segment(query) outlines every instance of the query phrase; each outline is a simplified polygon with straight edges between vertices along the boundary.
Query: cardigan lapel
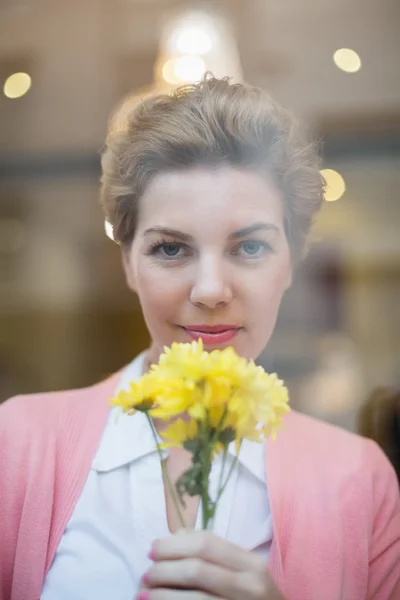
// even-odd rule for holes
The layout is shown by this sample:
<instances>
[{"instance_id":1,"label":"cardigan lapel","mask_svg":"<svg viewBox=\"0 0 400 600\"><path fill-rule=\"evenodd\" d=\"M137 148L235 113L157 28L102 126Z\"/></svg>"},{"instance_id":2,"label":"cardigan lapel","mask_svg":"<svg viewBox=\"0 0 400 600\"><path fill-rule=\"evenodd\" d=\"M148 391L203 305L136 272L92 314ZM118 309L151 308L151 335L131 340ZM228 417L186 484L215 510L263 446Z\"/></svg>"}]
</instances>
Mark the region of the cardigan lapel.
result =
<instances>
[{"instance_id":1,"label":"cardigan lapel","mask_svg":"<svg viewBox=\"0 0 400 600\"><path fill-rule=\"evenodd\" d=\"M267 486L271 509L273 530L273 537L269 565L269 570L279 588L283 588L285 573L284 569L286 549L289 543L296 496L295 491L299 489L296 484L296 453L291 451L293 447L292 436L294 432L290 426L295 415L291 412L284 420L284 429L278 431L276 440L267 439L266 446L266 472Z\"/></svg>"},{"instance_id":2,"label":"cardigan lapel","mask_svg":"<svg viewBox=\"0 0 400 600\"><path fill-rule=\"evenodd\" d=\"M59 467L65 487L63 496L56 499L61 508L53 515L53 526L51 530L44 576L46 576L51 565L62 536L82 490L102 435L111 406L109 402L116 390L121 375L121 371L111 375L108 379L88 388L77 390L73 393L73 400L66 405L64 423L69 435L63 437L64 442L59 451ZM90 420L90 428L87 427Z\"/></svg>"}]
</instances>

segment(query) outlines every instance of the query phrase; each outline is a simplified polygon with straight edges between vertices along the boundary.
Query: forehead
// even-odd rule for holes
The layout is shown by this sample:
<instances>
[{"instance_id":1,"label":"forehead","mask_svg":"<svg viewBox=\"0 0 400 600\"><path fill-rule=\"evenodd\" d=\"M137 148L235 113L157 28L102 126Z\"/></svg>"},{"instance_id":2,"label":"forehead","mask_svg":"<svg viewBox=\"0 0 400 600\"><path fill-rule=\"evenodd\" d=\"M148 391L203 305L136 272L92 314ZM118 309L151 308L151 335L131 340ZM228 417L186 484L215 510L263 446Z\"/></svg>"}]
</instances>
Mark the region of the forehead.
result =
<instances>
[{"instance_id":1,"label":"forehead","mask_svg":"<svg viewBox=\"0 0 400 600\"><path fill-rule=\"evenodd\" d=\"M216 169L197 167L180 171L173 171L158 174L150 183L140 201L137 229L146 228L151 224L172 226L183 229L193 228L198 224L211 226L220 223L231 227L241 226L244 222L262 219L281 225L283 217L282 204L277 190L267 176L251 170L226 166Z\"/></svg>"}]
</instances>

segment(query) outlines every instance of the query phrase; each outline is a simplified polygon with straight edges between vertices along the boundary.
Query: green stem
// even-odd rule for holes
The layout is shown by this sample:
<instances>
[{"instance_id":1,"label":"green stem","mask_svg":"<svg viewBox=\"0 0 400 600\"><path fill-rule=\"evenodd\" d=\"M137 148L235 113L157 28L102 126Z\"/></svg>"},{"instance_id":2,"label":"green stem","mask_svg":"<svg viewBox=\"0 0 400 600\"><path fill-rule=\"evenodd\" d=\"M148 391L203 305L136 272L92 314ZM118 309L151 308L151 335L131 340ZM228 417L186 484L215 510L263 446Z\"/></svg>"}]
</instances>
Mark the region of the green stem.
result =
<instances>
[{"instance_id":1,"label":"green stem","mask_svg":"<svg viewBox=\"0 0 400 600\"><path fill-rule=\"evenodd\" d=\"M158 441L157 434L154 424L150 416L146 411L146 416L153 434L156 445L157 450L160 460L162 472L169 491L181 525L184 528L186 528L186 524L180 509L179 503L179 499L177 496L176 491L169 477L168 473Z\"/></svg>"},{"instance_id":2,"label":"green stem","mask_svg":"<svg viewBox=\"0 0 400 600\"><path fill-rule=\"evenodd\" d=\"M222 495L231 476L238 463L238 459L240 451L242 441L241 440L240 445L238 451L233 461L229 471L226 479L221 489L220 487L217 496L216 503L217 503Z\"/></svg>"},{"instance_id":3,"label":"green stem","mask_svg":"<svg viewBox=\"0 0 400 600\"><path fill-rule=\"evenodd\" d=\"M226 407L217 426L211 439L212 440L205 439L204 448L205 452L203 468L202 495L202 505L203 525L203 529L207 530L211 518L211 523L213 523L215 516L217 500L212 502L209 495L209 476L211 469L211 462L214 451L218 442L227 413L227 407ZM205 436L207 436L210 427L205 427ZM224 454L226 449L224 447Z\"/></svg>"},{"instance_id":4,"label":"green stem","mask_svg":"<svg viewBox=\"0 0 400 600\"><path fill-rule=\"evenodd\" d=\"M215 447L218 442L220 433L221 433L224 422L228 411L226 407L223 413L216 429L215 430L214 435L211 441L212 451Z\"/></svg>"},{"instance_id":5,"label":"green stem","mask_svg":"<svg viewBox=\"0 0 400 600\"><path fill-rule=\"evenodd\" d=\"M204 439L203 444L203 457L202 482L201 486L202 490L201 496L202 504L202 526L204 530L207 530L210 517L210 511L209 513L210 503L208 486L209 484L209 476L211 468L211 456L212 450L211 446L208 442L207 438L208 428L206 427L203 432Z\"/></svg>"},{"instance_id":6,"label":"green stem","mask_svg":"<svg viewBox=\"0 0 400 600\"><path fill-rule=\"evenodd\" d=\"M228 448L229 447L225 446L224 447L222 462L219 480L218 487L218 493L221 488L223 478L225 470L227 454L228 454Z\"/></svg>"},{"instance_id":7,"label":"green stem","mask_svg":"<svg viewBox=\"0 0 400 600\"><path fill-rule=\"evenodd\" d=\"M228 455L228 447L224 446L222 462L221 468L218 485L217 491L217 497L214 503L213 504L214 514L212 520L212 527L213 529L215 518L216 508L219 497L219 490L221 489L223 478L225 472L227 453Z\"/></svg>"}]
</instances>

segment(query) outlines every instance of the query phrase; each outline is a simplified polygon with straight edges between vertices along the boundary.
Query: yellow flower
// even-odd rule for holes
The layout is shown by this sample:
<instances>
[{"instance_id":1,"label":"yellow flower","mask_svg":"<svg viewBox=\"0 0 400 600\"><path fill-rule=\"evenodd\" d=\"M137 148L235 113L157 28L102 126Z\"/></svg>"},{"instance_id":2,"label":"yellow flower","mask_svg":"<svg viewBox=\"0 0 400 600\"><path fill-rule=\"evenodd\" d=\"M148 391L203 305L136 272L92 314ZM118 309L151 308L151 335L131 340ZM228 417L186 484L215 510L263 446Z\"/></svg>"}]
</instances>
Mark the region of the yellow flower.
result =
<instances>
[{"instance_id":1,"label":"yellow flower","mask_svg":"<svg viewBox=\"0 0 400 600\"><path fill-rule=\"evenodd\" d=\"M232 431L238 445L243 438L251 440L261 441L270 435L274 438L277 430L282 426L282 417L289 411L287 390L275 374L269 375L260 366L237 355L231 347L221 350L215 350L210 353L204 352L202 340L188 344L174 344L161 355L158 365L154 365L150 373L145 375L137 383L132 383L129 391L120 393L113 403L121 406L125 412L133 412L138 409L148 412L151 417L166 420L172 420L183 414L189 415L191 423L201 424L203 432L207 427L210 432L219 432L221 439L227 440L232 438ZM174 424L175 428L184 426Z\"/></svg>"},{"instance_id":2,"label":"yellow flower","mask_svg":"<svg viewBox=\"0 0 400 600\"><path fill-rule=\"evenodd\" d=\"M158 403L151 411L152 416L167 420L184 413L214 430L224 431L228 429L234 430L237 441L243 438L260 441L270 434L274 437L277 429L282 426L282 416L289 411L287 390L275 374L269 375L252 361L239 357L231 347L221 350L215 350L210 353L204 352L201 340L188 344L174 344L161 356L159 364L153 367L152 374L162 388Z\"/></svg>"},{"instance_id":3,"label":"yellow flower","mask_svg":"<svg viewBox=\"0 0 400 600\"><path fill-rule=\"evenodd\" d=\"M155 374L164 378L179 378L191 380L196 380L201 379L208 360L208 354L204 351L202 341L184 344L173 343L170 348L165 347L164 352L160 357L158 365L153 365L152 369Z\"/></svg>"},{"instance_id":4,"label":"yellow flower","mask_svg":"<svg viewBox=\"0 0 400 600\"><path fill-rule=\"evenodd\" d=\"M161 448L170 447L182 447L186 441L195 439L198 433L198 426L195 420L192 419L187 421L182 419L176 419L175 421L160 433L161 437L168 440L159 445Z\"/></svg>"},{"instance_id":5,"label":"yellow flower","mask_svg":"<svg viewBox=\"0 0 400 600\"><path fill-rule=\"evenodd\" d=\"M177 419L165 429L160 432L161 437L167 441L160 444L158 448L185 447L193 452L194 447L205 450L203 441L199 433L199 427L198 422L194 419L187 420L181 419ZM223 450L224 446L221 442L217 442L212 453L212 458ZM190 442L194 442L194 446L190 444Z\"/></svg>"},{"instance_id":6,"label":"yellow flower","mask_svg":"<svg viewBox=\"0 0 400 600\"><path fill-rule=\"evenodd\" d=\"M229 413L235 415L237 438L257 439L261 440L270 435L274 439L277 429L282 426L282 417L290 410L288 404L288 393L281 380L279 380L276 374L269 375L260 367L250 362L248 367L242 374L241 379L228 404Z\"/></svg>"},{"instance_id":7,"label":"yellow flower","mask_svg":"<svg viewBox=\"0 0 400 600\"><path fill-rule=\"evenodd\" d=\"M176 378L177 379L169 379L160 377L158 381L161 391L159 396L159 400L150 411L150 416L164 420L168 420L177 416L183 413L189 413L192 405L201 401L201 392L194 381ZM151 373L155 376L155 371Z\"/></svg>"},{"instance_id":8,"label":"yellow flower","mask_svg":"<svg viewBox=\"0 0 400 600\"><path fill-rule=\"evenodd\" d=\"M268 436L275 437L277 431L282 425L283 416L289 411L287 390L276 374L269 375L253 362L238 356L232 348L205 352L201 340L190 344L174 344L161 355L159 364L152 367L150 373L146 374L137 382L131 383L129 390L120 392L112 403L130 414L138 410L146 413L158 448L173 447L185 447L192 455L192 464L178 479L175 484L176 493L172 494L183 527L184 521L180 512L179 501L183 502L184 495L200 495L203 503L203 527L205 528L215 514L217 502L210 497L208 485L213 457L223 450L225 461L228 444L235 440L237 454L243 439L261 442ZM156 430L150 418L158 418L171 422L161 433L164 442L158 445ZM227 483L232 471L228 471L225 481L221 480L217 496Z\"/></svg>"},{"instance_id":9,"label":"yellow flower","mask_svg":"<svg viewBox=\"0 0 400 600\"><path fill-rule=\"evenodd\" d=\"M137 411L147 412L151 408L154 406L162 389L160 381L155 378L150 374L145 374L137 381L130 382L128 391L123 390L118 393L117 396L110 401L112 405L121 407L124 413L134 414Z\"/></svg>"}]
</instances>

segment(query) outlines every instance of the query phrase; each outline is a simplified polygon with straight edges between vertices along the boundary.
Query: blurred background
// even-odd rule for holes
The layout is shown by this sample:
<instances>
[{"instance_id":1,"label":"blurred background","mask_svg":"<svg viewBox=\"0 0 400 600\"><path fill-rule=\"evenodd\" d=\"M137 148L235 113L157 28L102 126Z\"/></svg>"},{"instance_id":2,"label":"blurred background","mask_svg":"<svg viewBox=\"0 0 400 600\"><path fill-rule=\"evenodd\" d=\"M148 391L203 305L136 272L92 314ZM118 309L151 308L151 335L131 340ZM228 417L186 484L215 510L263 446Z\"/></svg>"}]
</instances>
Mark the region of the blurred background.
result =
<instances>
[{"instance_id":1,"label":"blurred background","mask_svg":"<svg viewBox=\"0 0 400 600\"><path fill-rule=\"evenodd\" d=\"M396 0L229 0L225 1L125 0L0 0L0 402L15 394L89 385L124 365L149 342L137 301L126 289L120 265L119 248L107 236L98 203L99 153L104 139L108 114L127 91L153 91L200 78L205 69L266 88L276 99L308 121L321 141L328 184L325 205L315 228L313 250L297 274L292 288L285 298L276 331L260 362L287 379L295 408L354 430L357 410L375 386L400 384L400 113L400 3Z\"/></svg>"}]
</instances>

